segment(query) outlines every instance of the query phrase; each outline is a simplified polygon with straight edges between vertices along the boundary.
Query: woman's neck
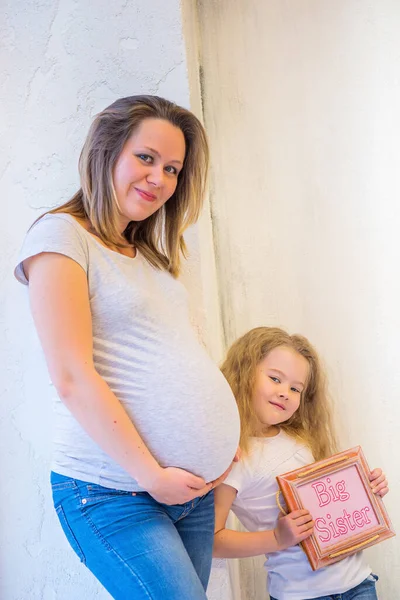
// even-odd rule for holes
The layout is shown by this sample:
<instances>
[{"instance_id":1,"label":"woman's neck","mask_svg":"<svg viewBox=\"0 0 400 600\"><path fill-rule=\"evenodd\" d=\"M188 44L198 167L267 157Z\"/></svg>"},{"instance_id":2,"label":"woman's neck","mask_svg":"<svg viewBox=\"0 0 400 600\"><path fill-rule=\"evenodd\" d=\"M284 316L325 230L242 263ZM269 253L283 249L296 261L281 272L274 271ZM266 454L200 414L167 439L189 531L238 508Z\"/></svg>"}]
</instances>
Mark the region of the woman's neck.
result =
<instances>
[{"instance_id":1,"label":"woman's neck","mask_svg":"<svg viewBox=\"0 0 400 600\"><path fill-rule=\"evenodd\" d=\"M130 244L124 247L115 247L107 246L99 236L96 231L93 227L89 220L85 219L80 219L75 217L79 224L98 240L104 246L109 248L118 253L122 254L131 258L136 258L136 250L134 246Z\"/></svg>"}]
</instances>

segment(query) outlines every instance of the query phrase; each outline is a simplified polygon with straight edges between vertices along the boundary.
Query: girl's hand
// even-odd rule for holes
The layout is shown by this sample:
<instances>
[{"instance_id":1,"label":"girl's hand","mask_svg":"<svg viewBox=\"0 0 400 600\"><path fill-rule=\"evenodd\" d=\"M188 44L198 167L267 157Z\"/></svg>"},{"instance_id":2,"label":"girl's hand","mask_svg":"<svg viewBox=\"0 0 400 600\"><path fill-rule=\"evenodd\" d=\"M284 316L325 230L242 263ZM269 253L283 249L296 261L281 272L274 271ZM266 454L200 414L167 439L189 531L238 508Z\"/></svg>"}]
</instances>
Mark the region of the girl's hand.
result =
<instances>
[{"instance_id":1,"label":"girl's hand","mask_svg":"<svg viewBox=\"0 0 400 600\"><path fill-rule=\"evenodd\" d=\"M385 475L379 467L370 472L369 477L371 486L373 493L378 495L381 497L385 496L389 492L388 483Z\"/></svg>"},{"instance_id":2,"label":"girl's hand","mask_svg":"<svg viewBox=\"0 0 400 600\"><path fill-rule=\"evenodd\" d=\"M192 500L197 497L207 494L213 487L212 483L206 484L204 479L182 469L173 467L162 468L161 466L156 475L150 483L143 485L144 488L157 502L169 505L179 504L183 504Z\"/></svg>"},{"instance_id":3,"label":"girl's hand","mask_svg":"<svg viewBox=\"0 0 400 600\"><path fill-rule=\"evenodd\" d=\"M287 515L278 518L277 524L274 530L275 539L276 539L279 551L295 545L309 537L313 532L314 523L310 513L304 509L291 512Z\"/></svg>"}]
</instances>

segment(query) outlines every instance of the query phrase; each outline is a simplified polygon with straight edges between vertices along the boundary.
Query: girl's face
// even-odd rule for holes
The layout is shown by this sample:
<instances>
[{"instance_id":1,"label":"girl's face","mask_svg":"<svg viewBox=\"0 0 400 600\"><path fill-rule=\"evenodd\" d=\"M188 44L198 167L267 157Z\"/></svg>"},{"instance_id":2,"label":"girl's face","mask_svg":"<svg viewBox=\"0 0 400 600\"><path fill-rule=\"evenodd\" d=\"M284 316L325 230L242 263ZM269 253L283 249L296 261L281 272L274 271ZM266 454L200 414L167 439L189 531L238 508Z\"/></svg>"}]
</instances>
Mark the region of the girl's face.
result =
<instances>
[{"instance_id":1,"label":"girl's face","mask_svg":"<svg viewBox=\"0 0 400 600\"><path fill-rule=\"evenodd\" d=\"M144 120L129 138L116 162L113 173L113 181L120 213L121 233L131 221L141 221L147 218L157 211L174 193L177 185L179 173L183 166L185 155L185 142L183 132L166 120L149 118Z\"/></svg>"},{"instance_id":2,"label":"girl's face","mask_svg":"<svg viewBox=\"0 0 400 600\"><path fill-rule=\"evenodd\" d=\"M307 360L295 350L285 346L281 346L272 350L257 366L256 377L253 399L253 406L261 428L264 432L270 427L286 421L296 412L300 404L301 394L304 390L309 372L309 365Z\"/></svg>"}]
</instances>

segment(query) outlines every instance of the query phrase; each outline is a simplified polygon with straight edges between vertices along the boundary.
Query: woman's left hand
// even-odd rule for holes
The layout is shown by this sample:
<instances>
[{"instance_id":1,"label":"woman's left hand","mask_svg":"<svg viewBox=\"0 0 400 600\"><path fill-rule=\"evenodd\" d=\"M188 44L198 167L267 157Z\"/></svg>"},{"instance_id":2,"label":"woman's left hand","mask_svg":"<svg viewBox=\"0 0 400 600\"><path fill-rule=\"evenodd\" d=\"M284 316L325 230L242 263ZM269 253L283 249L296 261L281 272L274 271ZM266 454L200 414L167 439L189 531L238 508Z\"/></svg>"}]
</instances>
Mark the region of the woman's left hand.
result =
<instances>
[{"instance_id":1,"label":"woman's left hand","mask_svg":"<svg viewBox=\"0 0 400 600\"><path fill-rule=\"evenodd\" d=\"M373 493L378 495L381 497L385 496L389 492L388 483L385 475L379 467L371 471L369 477L371 486Z\"/></svg>"}]
</instances>

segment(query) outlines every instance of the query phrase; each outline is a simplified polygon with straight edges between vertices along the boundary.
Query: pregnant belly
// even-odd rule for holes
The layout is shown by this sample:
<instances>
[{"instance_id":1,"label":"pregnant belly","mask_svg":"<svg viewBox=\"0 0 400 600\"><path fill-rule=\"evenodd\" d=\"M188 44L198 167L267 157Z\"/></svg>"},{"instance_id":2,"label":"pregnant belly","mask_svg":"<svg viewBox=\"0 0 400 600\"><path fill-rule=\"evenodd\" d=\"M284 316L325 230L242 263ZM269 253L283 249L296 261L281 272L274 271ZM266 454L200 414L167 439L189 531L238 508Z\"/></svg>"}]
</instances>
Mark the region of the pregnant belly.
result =
<instances>
[{"instance_id":1,"label":"pregnant belly","mask_svg":"<svg viewBox=\"0 0 400 600\"><path fill-rule=\"evenodd\" d=\"M207 373L207 379L203 378L200 386L198 377L188 385L188 376L181 380L166 377L162 378L163 386L158 386L159 378L154 376L152 384L136 398L125 404L127 410L149 449L162 466L172 466L185 469L209 481L216 479L228 468L235 454L239 442L240 432L239 416L235 400L228 384L218 369L213 364L213 369Z\"/></svg>"},{"instance_id":2,"label":"pregnant belly","mask_svg":"<svg viewBox=\"0 0 400 600\"><path fill-rule=\"evenodd\" d=\"M147 446L161 465L183 468L209 481L216 479L228 468L235 454L239 442L240 430L238 409L230 387L218 368L191 333L186 338L172 343L171 338L152 344L145 354L131 350L129 356L130 368L126 368L128 355L122 358L118 355L111 357L112 369L99 361L96 367L121 401Z\"/></svg>"},{"instance_id":3,"label":"pregnant belly","mask_svg":"<svg viewBox=\"0 0 400 600\"><path fill-rule=\"evenodd\" d=\"M202 477L208 482L217 478L229 467L235 454L239 441L239 420L235 404L232 403L221 411L219 406L215 411L219 415L214 418L213 412L192 411L188 413L179 412L175 414L171 412L165 415L165 419L155 419L160 428L155 429L153 420L149 431L143 433L144 439L150 450L162 466L172 466L181 468ZM139 431L143 428L139 426Z\"/></svg>"}]
</instances>

